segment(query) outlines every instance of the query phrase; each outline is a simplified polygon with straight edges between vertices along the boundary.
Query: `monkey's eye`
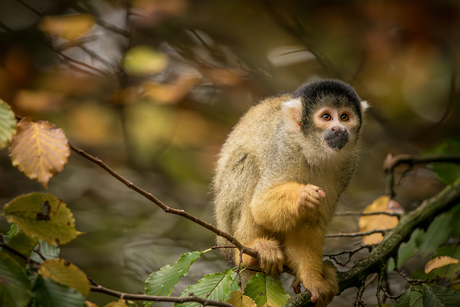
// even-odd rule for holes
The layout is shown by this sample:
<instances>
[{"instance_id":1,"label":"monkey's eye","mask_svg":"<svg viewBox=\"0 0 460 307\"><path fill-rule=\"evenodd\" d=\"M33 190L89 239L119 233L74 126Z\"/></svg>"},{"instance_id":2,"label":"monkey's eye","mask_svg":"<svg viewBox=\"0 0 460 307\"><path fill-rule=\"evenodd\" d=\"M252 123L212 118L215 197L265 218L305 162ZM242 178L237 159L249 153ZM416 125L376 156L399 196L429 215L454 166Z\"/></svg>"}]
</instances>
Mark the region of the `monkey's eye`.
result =
<instances>
[{"instance_id":1,"label":"monkey's eye","mask_svg":"<svg viewBox=\"0 0 460 307\"><path fill-rule=\"evenodd\" d=\"M341 118L342 121L348 121L349 120L349 116L346 114L342 114L340 118Z\"/></svg>"},{"instance_id":2,"label":"monkey's eye","mask_svg":"<svg viewBox=\"0 0 460 307\"><path fill-rule=\"evenodd\" d=\"M324 114L323 114L321 118L326 121L330 121L332 118L330 114L326 113Z\"/></svg>"}]
</instances>

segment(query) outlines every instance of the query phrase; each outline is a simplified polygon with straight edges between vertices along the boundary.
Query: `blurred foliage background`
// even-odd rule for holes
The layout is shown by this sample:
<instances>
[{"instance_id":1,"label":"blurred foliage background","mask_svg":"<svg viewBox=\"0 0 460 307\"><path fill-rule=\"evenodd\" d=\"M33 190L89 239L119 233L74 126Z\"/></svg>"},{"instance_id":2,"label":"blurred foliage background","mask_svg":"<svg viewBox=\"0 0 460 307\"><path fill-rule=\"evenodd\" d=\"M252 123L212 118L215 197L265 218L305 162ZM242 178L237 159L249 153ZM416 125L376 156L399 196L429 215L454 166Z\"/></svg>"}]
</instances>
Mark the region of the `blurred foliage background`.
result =
<instances>
[{"instance_id":1,"label":"blurred foliage background","mask_svg":"<svg viewBox=\"0 0 460 307\"><path fill-rule=\"evenodd\" d=\"M353 85L362 98L372 106L367 115L363 131L362 158L357 174L340 204L339 210L361 210L384 192L383 160L388 153L420 154L444 140L460 136L457 71L460 53L460 3L452 0L398 1L301 1L119 0L0 0L0 98L9 103L17 115L48 120L63 128L71 143L100 158L134 183L151 192L169 206L182 209L213 223L210 188L216 156L230 129L244 112L263 97L295 89L303 83L320 78L337 78ZM166 214L94 165L73 153L65 170L50 182L50 192L65 201L74 213L78 229L86 233L62 248L61 257L76 264L95 280L108 287L127 292L139 292L149 273L175 261L186 251L206 249L214 245L214 234L184 219ZM406 174L397 189L396 199L407 211L443 187L438 178L428 168L419 167ZM28 179L11 166L7 152L0 152L0 199L3 204L23 193L44 190L39 184ZM190 273L172 293L177 294L206 273L222 271L226 266L216 250L194 264ZM342 217L333 221L331 232L358 231L357 217ZM351 240L327 239L326 252L341 250L359 243L359 237ZM335 306L348 305L355 292L349 290L333 302ZM101 304L112 299L100 294L90 294L90 300ZM395 292L400 293L402 281L393 285ZM8 229L6 221L1 219L0 230ZM369 301L376 301L373 293L366 291Z\"/></svg>"}]
</instances>

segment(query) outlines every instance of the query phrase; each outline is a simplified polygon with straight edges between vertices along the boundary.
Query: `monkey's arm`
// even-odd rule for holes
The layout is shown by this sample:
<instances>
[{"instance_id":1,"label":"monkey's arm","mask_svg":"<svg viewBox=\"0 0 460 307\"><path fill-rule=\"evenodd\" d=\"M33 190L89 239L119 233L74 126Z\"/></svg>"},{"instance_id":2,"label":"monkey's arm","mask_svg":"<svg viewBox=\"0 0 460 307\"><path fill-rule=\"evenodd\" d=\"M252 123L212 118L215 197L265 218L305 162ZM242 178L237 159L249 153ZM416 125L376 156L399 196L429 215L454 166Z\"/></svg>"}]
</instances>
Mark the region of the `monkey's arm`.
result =
<instances>
[{"instance_id":1,"label":"monkey's arm","mask_svg":"<svg viewBox=\"0 0 460 307\"><path fill-rule=\"evenodd\" d=\"M266 189L255 195L250 205L252 215L256 223L265 228L275 232L286 232L290 230L297 224L299 220L304 219L314 221L318 219L318 212L317 207L320 203L320 199L326 195L320 188L310 184L306 185L300 184L296 182L289 182Z\"/></svg>"}]
</instances>

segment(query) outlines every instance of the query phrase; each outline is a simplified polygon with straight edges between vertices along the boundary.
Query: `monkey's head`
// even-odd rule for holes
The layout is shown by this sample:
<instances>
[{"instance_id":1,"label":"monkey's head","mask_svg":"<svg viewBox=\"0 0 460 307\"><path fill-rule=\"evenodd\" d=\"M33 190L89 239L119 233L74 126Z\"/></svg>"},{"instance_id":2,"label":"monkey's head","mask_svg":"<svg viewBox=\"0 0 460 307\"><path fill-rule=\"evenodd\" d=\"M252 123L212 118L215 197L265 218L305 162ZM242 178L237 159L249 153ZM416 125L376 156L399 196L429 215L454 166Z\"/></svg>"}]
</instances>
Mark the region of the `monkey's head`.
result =
<instances>
[{"instance_id":1,"label":"monkey's head","mask_svg":"<svg viewBox=\"0 0 460 307\"><path fill-rule=\"evenodd\" d=\"M297 135L296 139L309 150L322 149L332 154L353 149L358 141L364 111L368 107L367 102L361 100L354 89L350 86L342 82L334 80L323 80L309 83L302 86L293 93L290 100L282 103L283 114L289 130Z\"/></svg>"}]
</instances>

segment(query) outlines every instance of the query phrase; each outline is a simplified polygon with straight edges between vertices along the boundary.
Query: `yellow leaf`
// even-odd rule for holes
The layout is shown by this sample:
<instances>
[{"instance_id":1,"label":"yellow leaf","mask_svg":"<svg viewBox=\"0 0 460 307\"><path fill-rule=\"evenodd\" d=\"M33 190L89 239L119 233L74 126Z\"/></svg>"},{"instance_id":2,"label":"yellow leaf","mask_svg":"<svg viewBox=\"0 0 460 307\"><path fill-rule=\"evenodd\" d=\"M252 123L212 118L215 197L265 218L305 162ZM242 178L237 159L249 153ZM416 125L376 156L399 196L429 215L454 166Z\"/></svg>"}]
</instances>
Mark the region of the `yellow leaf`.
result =
<instances>
[{"instance_id":1,"label":"yellow leaf","mask_svg":"<svg viewBox=\"0 0 460 307\"><path fill-rule=\"evenodd\" d=\"M72 263L66 263L64 259L53 259L51 260L45 260L41 266L39 270L44 277L47 277L66 285L69 287L77 289L83 296L88 296L90 289L89 281L85 273Z\"/></svg>"},{"instance_id":2,"label":"yellow leaf","mask_svg":"<svg viewBox=\"0 0 460 307\"><path fill-rule=\"evenodd\" d=\"M127 307L127 306L124 300L122 299L120 299L116 302L111 302L104 306L105 307Z\"/></svg>"},{"instance_id":3,"label":"yellow leaf","mask_svg":"<svg viewBox=\"0 0 460 307\"><path fill-rule=\"evenodd\" d=\"M361 232L365 232L375 230L385 230L394 228L398 223L398 218L396 217L380 214L379 215L361 216L359 220L359 226ZM395 200L390 200L388 196L381 196L375 200L372 204L366 207L363 213L380 212L387 212L391 213L398 212L402 212L401 206ZM362 239L364 244L376 244L380 243L383 239L382 234L377 233L371 235L365 236L364 235Z\"/></svg>"},{"instance_id":4,"label":"yellow leaf","mask_svg":"<svg viewBox=\"0 0 460 307\"><path fill-rule=\"evenodd\" d=\"M9 153L13 166L15 166L27 176L31 179L35 179L42 184L46 188L48 188L48 183L51 178L62 170L67 161L70 154L70 150L67 139L62 129L58 128L53 124L46 121L33 122L30 118L23 118L17 125L18 128L17 133L13 138L9 147Z\"/></svg>"},{"instance_id":5,"label":"yellow leaf","mask_svg":"<svg viewBox=\"0 0 460 307\"><path fill-rule=\"evenodd\" d=\"M458 259L452 258L448 256L438 256L427 263L425 267L425 273L428 274L434 270L448 265L458 263L459 261Z\"/></svg>"},{"instance_id":6,"label":"yellow leaf","mask_svg":"<svg viewBox=\"0 0 460 307\"><path fill-rule=\"evenodd\" d=\"M16 120L15 115L11 108L7 103L0 99L0 149L3 149L9 143L13 136L16 132Z\"/></svg>"},{"instance_id":7,"label":"yellow leaf","mask_svg":"<svg viewBox=\"0 0 460 307\"><path fill-rule=\"evenodd\" d=\"M43 18L40 23L39 29L49 35L55 37L60 37L68 40L72 40L84 35L92 28L95 23L94 17L89 14L81 14L77 15L57 16L48 16Z\"/></svg>"},{"instance_id":8,"label":"yellow leaf","mask_svg":"<svg viewBox=\"0 0 460 307\"><path fill-rule=\"evenodd\" d=\"M37 237L52 245L57 244L65 244L76 238L80 234L75 227L75 220L71 212L63 202L53 195L40 193L35 192L17 197L9 203L4 206L3 211L6 216L7 223L16 223L29 237Z\"/></svg>"},{"instance_id":9,"label":"yellow leaf","mask_svg":"<svg viewBox=\"0 0 460 307\"><path fill-rule=\"evenodd\" d=\"M150 47L146 46L136 46L126 52L123 61L123 67L129 74L138 76L151 75L156 74L162 71L166 68L168 63L168 59L167 55Z\"/></svg>"},{"instance_id":10,"label":"yellow leaf","mask_svg":"<svg viewBox=\"0 0 460 307\"><path fill-rule=\"evenodd\" d=\"M242 294L241 291L233 291L229 300L228 301L228 302L236 307L255 307L257 306L254 300L247 296Z\"/></svg>"},{"instance_id":11,"label":"yellow leaf","mask_svg":"<svg viewBox=\"0 0 460 307\"><path fill-rule=\"evenodd\" d=\"M86 305L86 307L97 307L99 306L89 301L85 301Z\"/></svg>"}]
</instances>

